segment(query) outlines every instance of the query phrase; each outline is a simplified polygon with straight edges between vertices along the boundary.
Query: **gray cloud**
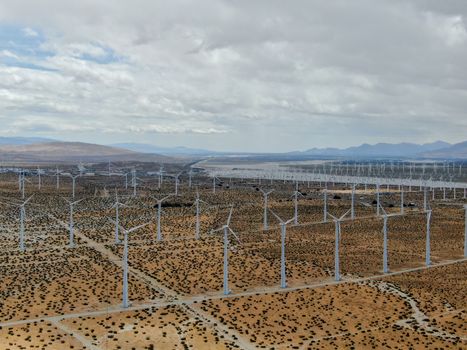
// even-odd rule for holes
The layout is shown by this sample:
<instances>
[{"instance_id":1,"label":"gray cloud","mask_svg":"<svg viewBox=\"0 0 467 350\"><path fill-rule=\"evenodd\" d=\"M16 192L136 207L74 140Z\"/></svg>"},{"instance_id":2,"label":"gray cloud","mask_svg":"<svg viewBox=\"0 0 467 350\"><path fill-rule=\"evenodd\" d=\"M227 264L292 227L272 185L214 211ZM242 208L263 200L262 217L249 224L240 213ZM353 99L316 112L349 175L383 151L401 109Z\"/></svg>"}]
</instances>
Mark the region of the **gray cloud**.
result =
<instances>
[{"instance_id":1,"label":"gray cloud","mask_svg":"<svg viewBox=\"0 0 467 350\"><path fill-rule=\"evenodd\" d=\"M467 128L467 34L466 27L467 3L463 1L334 1L149 1L115 2L86 0L67 4L57 0L34 1L6 0L0 3L0 23L14 23L23 28L24 35L44 35L40 49L51 54L43 57L6 50L0 52L50 70L39 70L0 64L0 109L6 129L20 133L35 130L30 125L41 125L35 132L90 140L100 134L99 141L107 142L133 140L170 144L227 149L272 151L298 149L320 146L347 146L364 142L431 141L439 139L455 142L465 139Z\"/></svg>"}]
</instances>

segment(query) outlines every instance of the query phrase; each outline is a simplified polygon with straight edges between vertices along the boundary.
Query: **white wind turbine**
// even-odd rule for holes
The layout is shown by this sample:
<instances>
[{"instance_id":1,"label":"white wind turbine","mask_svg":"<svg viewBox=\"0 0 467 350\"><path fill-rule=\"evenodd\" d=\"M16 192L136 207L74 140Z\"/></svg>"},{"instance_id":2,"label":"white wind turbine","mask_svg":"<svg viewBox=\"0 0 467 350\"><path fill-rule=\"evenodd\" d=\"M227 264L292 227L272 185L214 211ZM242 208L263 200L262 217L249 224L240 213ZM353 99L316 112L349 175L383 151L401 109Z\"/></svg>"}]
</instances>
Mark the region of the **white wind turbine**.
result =
<instances>
[{"instance_id":1,"label":"white wind turbine","mask_svg":"<svg viewBox=\"0 0 467 350\"><path fill-rule=\"evenodd\" d=\"M160 165L159 175L158 188L159 189L161 189L161 187L163 183L163 176L164 170L163 165Z\"/></svg>"},{"instance_id":2,"label":"white wind turbine","mask_svg":"<svg viewBox=\"0 0 467 350\"><path fill-rule=\"evenodd\" d=\"M18 172L18 189L21 193L22 187L22 173L23 171L21 170L19 171Z\"/></svg>"},{"instance_id":3,"label":"white wind turbine","mask_svg":"<svg viewBox=\"0 0 467 350\"><path fill-rule=\"evenodd\" d=\"M235 233L230 227L230 223L232 215L233 209L233 205L231 207L227 221L225 225L218 229L211 231L211 235L216 232L223 231L223 240L224 244L223 253L223 292L225 296L231 293L229 288L228 273L228 258L229 240L228 236L230 232L236 239L240 243L241 243L238 237Z\"/></svg>"},{"instance_id":4,"label":"white wind turbine","mask_svg":"<svg viewBox=\"0 0 467 350\"><path fill-rule=\"evenodd\" d=\"M26 181L24 172L23 170L20 174L20 182L21 196L24 201L25 195L25 181Z\"/></svg>"},{"instance_id":5,"label":"white wind turbine","mask_svg":"<svg viewBox=\"0 0 467 350\"><path fill-rule=\"evenodd\" d=\"M296 182L295 190L293 194L294 202L294 218L293 216L294 225L298 225L298 196L303 196L301 193L298 189L298 182Z\"/></svg>"},{"instance_id":6,"label":"white wind turbine","mask_svg":"<svg viewBox=\"0 0 467 350\"><path fill-rule=\"evenodd\" d=\"M132 180L131 178L133 189L133 197L136 197L137 178L136 174L136 170L134 167L131 172L132 176Z\"/></svg>"},{"instance_id":7,"label":"white wind turbine","mask_svg":"<svg viewBox=\"0 0 467 350\"><path fill-rule=\"evenodd\" d=\"M354 220L355 218L355 191L356 185L354 184L352 185L351 200L351 219Z\"/></svg>"},{"instance_id":8,"label":"white wind turbine","mask_svg":"<svg viewBox=\"0 0 467 350\"><path fill-rule=\"evenodd\" d=\"M129 173L127 172L124 173L120 176L124 176L125 178L125 190L128 190L128 177Z\"/></svg>"},{"instance_id":9,"label":"white wind turbine","mask_svg":"<svg viewBox=\"0 0 467 350\"><path fill-rule=\"evenodd\" d=\"M264 205L263 224L263 230L267 230L268 228L268 197L274 190L267 191L267 192L261 189L260 190L260 191L263 195L264 201Z\"/></svg>"},{"instance_id":10,"label":"white wind turbine","mask_svg":"<svg viewBox=\"0 0 467 350\"><path fill-rule=\"evenodd\" d=\"M38 181L38 190L41 190L42 185L41 178L41 173L42 171L38 165L37 169Z\"/></svg>"},{"instance_id":11,"label":"white wind turbine","mask_svg":"<svg viewBox=\"0 0 467 350\"><path fill-rule=\"evenodd\" d=\"M115 244L120 244L121 242L119 238L119 211L120 207L126 207L126 205L120 202L119 203L118 193L116 190L115 195L115 202L112 207L113 208L115 208Z\"/></svg>"},{"instance_id":12,"label":"white wind turbine","mask_svg":"<svg viewBox=\"0 0 467 350\"><path fill-rule=\"evenodd\" d=\"M335 274L335 279L336 281L340 281L341 277L340 276L340 257L339 253L341 234L341 222L350 211L350 210L345 213L339 218L337 218L331 214L327 214L332 218L335 223L335 268L334 266Z\"/></svg>"},{"instance_id":13,"label":"white wind turbine","mask_svg":"<svg viewBox=\"0 0 467 350\"><path fill-rule=\"evenodd\" d=\"M180 180L179 179L183 172L181 172L174 176L175 180L175 196L179 196L178 192L179 184L180 184Z\"/></svg>"},{"instance_id":14,"label":"white wind turbine","mask_svg":"<svg viewBox=\"0 0 467 350\"><path fill-rule=\"evenodd\" d=\"M24 170L22 170L19 174L19 188L21 193L21 197L24 201L25 197L25 182L30 182L30 181L26 179Z\"/></svg>"},{"instance_id":15,"label":"white wind turbine","mask_svg":"<svg viewBox=\"0 0 467 350\"><path fill-rule=\"evenodd\" d=\"M157 241L161 241L162 240L161 227L161 219L162 205L163 201L164 201L174 195L172 193L161 199L158 199L154 197L150 197L157 201L157 203L155 207L157 206L157 235L156 237Z\"/></svg>"},{"instance_id":16,"label":"white wind turbine","mask_svg":"<svg viewBox=\"0 0 467 350\"><path fill-rule=\"evenodd\" d=\"M84 198L77 201L69 201L68 199L64 198L63 198L69 205L69 248L73 248L75 247L74 238L74 216L73 218L74 212L74 206L83 201L85 199Z\"/></svg>"},{"instance_id":17,"label":"white wind turbine","mask_svg":"<svg viewBox=\"0 0 467 350\"><path fill-rule=\"evenodd\" d=\"M388 261L388 237L387 226L388 218L391 217L397 216L401 216L404 214L397 213L391 214L387 214L387 213L383 207L382 205L381 209L383 213L383 273L387 273L389 272Z\"/></svg>"},{"instance_id":18,"label":"white wind turbine","mask_svg":"<svg viewBox=\"0 0 467 350\"><path fill-rule=\"evenodd\" d=\"M380 216L380 186L379 181L376 185L376 198L377 204L376 202L377 208L377 216Z\"/></svg>"},{"instance_id":19,"label":"white wind turbine","mask_svg":"<svg viewBox=\"0 0 467 350\"><path fill-rule=\"evenodd\" d=\"M60 186L60 178L61 170L60 172L57 166L55 175L56 177L56 190L59 190Z\"/></svg>"},{"instance_id":20,"label":"white wind turbine","mask_svg":"<svg viewBox=\"0 0 467 350\"><path fill-rule=\"evenodd\" d=\"M286 276L286 265L285 250L286 230L287 226L290 222L294 221L294 218L291 219L287 221L285 221L281 218L275 213L271 210L271 212L277 219L280 223L281 229L281 265L280 269L281 283L281 288L285 288L287 287Z\"/></svg>"},{"instance_id":21,"label":"white wind turbine","mask_svg":"<svg viewBox=\"0 0 467 350\"><path fill-rule=\"evenodd\" d=\"M201 200L199 196L199 192L197 190L195 203L196 213L195 234L195 239L197 239L197 241L200 237L200 203L204 203L207 204L205 201Z\"/></svg>"},{"instance_id":22,"label":"white wind turbine","mask_svg":"<svg viewBox=\"0 0 467 350\"><path fill-rule=\"evenodd\" d=\"M328 217L327 210L327 181L325 184L325 188L323 190L323 222L327 222L327 215Z\"/></svg>"},{"instance_id":23,"label":"white wind turbine","mask_svg":"<svg viewBox=\"0 0 467 350\"><path fill-rule=\"evenodd\" d=\"M25 205L31 200L33 196L31 196L19 206L20 210L20 220L19 239L19 248L22 253L25 250L24 239L24 222L26 214Z\"/></svg>"},{"instance_id":24,"label":"white wind turbine","mask_svg":"<svg viewBox=\"0 0 467 350\"><path fill-rule=\"evenodd\" d=\"M213 193L216 193L216 180L217 180L221 181L220 180L218 177L214 176L213 177Z\"/></svg>"},{"instance_id":25,"label":"white wind turbine","mask_svg":"<svg viewBox=\"0 0 467 350\"><path fill-rule=\"evenodd\" d=\"M190 190L192 186L192 176L193 172L191 167L190 166L190 171L188 172L189 180L188 178L189 185L188 183Z\"/></svg>"},{"instance_id":26,"label":"white wind turbine","mask_svg":"<svg viewBox=\"0 0 467 350\"><path fill-rule=\"evenodd\" d=\"M147 223L132 228L128 230L121 226L118 227L123 231L124 235L123 259L123 285L122 306L124 308L129 308L128 277L128 235L133 232L142 228L148 225Z\"/></svg>"},{"instance_id":27,"label":"white wind turbine","mask_svg":"<svg viewBox=\"0 0 467 350\"><path fill-rule=\"evenodd\" d=\"M400 187L400 214L403 215L404 213L404 189L402 184Z\"/></svg>"},{"instance_id":28,"label":"white wind turbine","mask_svg":"<svg viewBox=\"0 0 467 350\"><path fill-rule=\"evenodd\" d=\"M76 179L81 175L76 175L74 176L71 174L69 175L72 180L72 199L75 199L75 195Z\"/></svg>"},{"instance_id":29,"label":"white wind turbine","mask_svg":"<svg viewBox=\"0 0 467 350\"><path fill-rule=\"evenodd\" d=\"M430 266L431 264L431 250L430 231L430 226L432 211L431 209L430 209L426 211L427 216L426 223L426 245L425 258L425 262L426 266Z\"/></svg>"}]
</instances>

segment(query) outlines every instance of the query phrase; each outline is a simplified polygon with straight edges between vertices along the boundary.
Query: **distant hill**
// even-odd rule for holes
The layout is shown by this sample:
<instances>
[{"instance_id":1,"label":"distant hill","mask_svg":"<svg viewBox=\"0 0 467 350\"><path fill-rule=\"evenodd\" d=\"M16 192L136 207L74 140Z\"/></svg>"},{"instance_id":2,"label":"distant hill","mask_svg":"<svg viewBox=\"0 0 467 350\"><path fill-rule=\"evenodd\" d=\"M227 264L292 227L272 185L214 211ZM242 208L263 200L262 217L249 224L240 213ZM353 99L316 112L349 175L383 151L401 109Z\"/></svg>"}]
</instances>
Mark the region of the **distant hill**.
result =
<instances>
[{"instance_id":1,"label":"distant hill","mask_svg":"<svg viewBox=\"0 0 467 350\"><path fill-rule=\"evenodd\" d=\"M160 155L140 153L125 149L94 144L75 142L47 142L43 143L14 145L0 145L0 159L8 162L46 162L50 161L67 162L76 162L80 161L89 162L114 161L142 161L153 162L168 161L170 158Z\"/></svg>"},{"instance_id":2,"label":"distant hill","mask_svg":"<svg viewBox=\"0 0 467 350\"><path fill-rule=\"evenodd\" d=\"M56 142L57 140L47 138L33 137L0 137L0 145L26 145L39 143L52 142Z\"/></svg>"},{"instance_id":3,"label":"distant hill","mask_svg":"<svg viewBox=\"0 0 467 350\"><path fill-rule=\"evenodd\" d=\"M421 155L426 158L451 159L467 159L467 141L463 141L465 142L458 143L448 147L432 151L422 153Z\"/></svg>"},{"instance_id":4,"label":"distant hill","mask_svg":"<svg viewBox=\"0 0 467 350\"><path fill-rule=\"evenodd\" d=\"M145 153L153 153L165 155L200 155L198 156L216 154L216 152L211 151L203 149L199 149L183 147L161 147L149 144L139 143L118 143L110 145L110 146L122 148L138 152Z\"/></svg>"},{"instance_id":5,"label":"distant hill","mask_svg":"<svg viewBox=\"0 0 467 350\"><path fill-rule=\"evenodd\" d=\"M429 152L447 148L451 144L441 141L419 145L414 143L400 143L396 144L382 143L378 143L374 145L367 144L363 144L359 146L344 149L330 148L325 148L321 149L317 148L310 149L301 153L309 155L341 156L348 157L413 157L425 152Z\"/></svg>"}]
</instances>

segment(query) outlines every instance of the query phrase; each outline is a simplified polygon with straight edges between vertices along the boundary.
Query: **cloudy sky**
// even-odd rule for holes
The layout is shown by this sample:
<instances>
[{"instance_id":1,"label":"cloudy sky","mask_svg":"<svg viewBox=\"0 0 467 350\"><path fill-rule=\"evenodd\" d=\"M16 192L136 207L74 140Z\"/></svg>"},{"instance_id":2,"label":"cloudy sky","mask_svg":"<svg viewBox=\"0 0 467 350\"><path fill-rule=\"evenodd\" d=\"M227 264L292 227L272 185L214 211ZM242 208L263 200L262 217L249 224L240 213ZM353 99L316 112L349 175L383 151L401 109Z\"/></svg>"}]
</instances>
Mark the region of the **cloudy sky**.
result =
<instances>
[{"instance_id":1,"label":"cloudy sky","mask_svg":"<svg viewBox=\"0 0 467 350\"><path fill-rule=\"evenodd\" d=\"M364 143L413 141L429 142L441 139L452 143L467 140L467 0L365 0L241 1L231 0L165 1L143 0L122 1L90 0L69 1L57 0L1 0L0 8L0 136L39 136L98 143L143 142L159 145L199 147L218 150L259 151L286 151L328 146L343 147Z\"/></svg>"}]
</instances>

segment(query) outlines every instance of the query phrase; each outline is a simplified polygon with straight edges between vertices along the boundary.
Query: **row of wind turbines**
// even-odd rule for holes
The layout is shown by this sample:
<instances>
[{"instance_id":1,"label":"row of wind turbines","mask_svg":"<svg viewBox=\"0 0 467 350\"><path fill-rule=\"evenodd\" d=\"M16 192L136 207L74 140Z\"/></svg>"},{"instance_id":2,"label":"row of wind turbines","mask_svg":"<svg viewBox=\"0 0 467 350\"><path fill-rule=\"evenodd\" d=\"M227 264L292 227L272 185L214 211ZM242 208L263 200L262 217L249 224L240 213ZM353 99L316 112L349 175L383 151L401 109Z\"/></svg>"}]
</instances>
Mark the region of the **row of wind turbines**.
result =
<instances>
[{"instance_id":1,"label":"row of wind turbines","mask_svg":"<svg viewBox=\"0 0 467 350\"><path fill-rule=\"evenodd\" d=\"M260 190L264 197L263 220L263 229L268 231L268 211L279 221L281 231L281 245L280 284L282 288L287 288L286 273L286 234L287 226L291 223L298 226L298 198L302 195L298 188L298 182L296 182L293 194L294 208L294 215L290 220L285 220L280 217L268 207L268 197L274 190ZM329 217L335 222L335 256L334 277L336 281L341 280L339 255L341 236L341 223L350 213L350 220L355 220L355 193L356 185L352 184L351 201L351 208L339 218L328 213L327 183L323 191L323 222L327 222ZM114 204L115 214L115 244L121 244L120 231L124 233L123 246L124 244L123 255L124 277L123 307L128 307L128 235L150 224L148 223L127 230L120 225L119 208L128 206L120 201L116 191ZM225 225L210 232L213 234L222 231L224 244L223 290L224 294L230 294L228 275L228 255L230 241L228 237L232 236L240 243L240 239L230 226L234 207L232 205ZM388 218L404 214L404 208L403 185L401 192L401 212L396 214L387 214L380 202L380 186L376 185L377 216L383 216L383 272L388 274L388 237L387 226ZM156 220L156 241L162 241L161 222L162 203L170 197L178 194L180 172L175 178L175 193L161 198L152 197L156 202L157 211ZM428 207L427 200L427 189L424 187L424 211L427 215L426 238L426 251L425 262L428 267L431 263L430 254L430 231L431 211ZM74 207L85 199L74 201L74 180L72 200L63 199L68 202L70 208L69 225L69 248L74 247L74 222L73 217ZM24 252L24 222L26 214L25 208L32 198L32 195L20 205L20 250ZM197 191L196 199L194 203L196 211L195 239L200 239L200 203L208 204L201 200ZM467 257L467 218L466 224L464 250L464 256ZM220 179L213 176L213 192L215 192L216 184ZM19 182L23 185L20 188L24 197L24 174ZM467 217L467 205L465 208ZM132 179L136 179L135 174Z\"/></svg>"}]
</instances>

